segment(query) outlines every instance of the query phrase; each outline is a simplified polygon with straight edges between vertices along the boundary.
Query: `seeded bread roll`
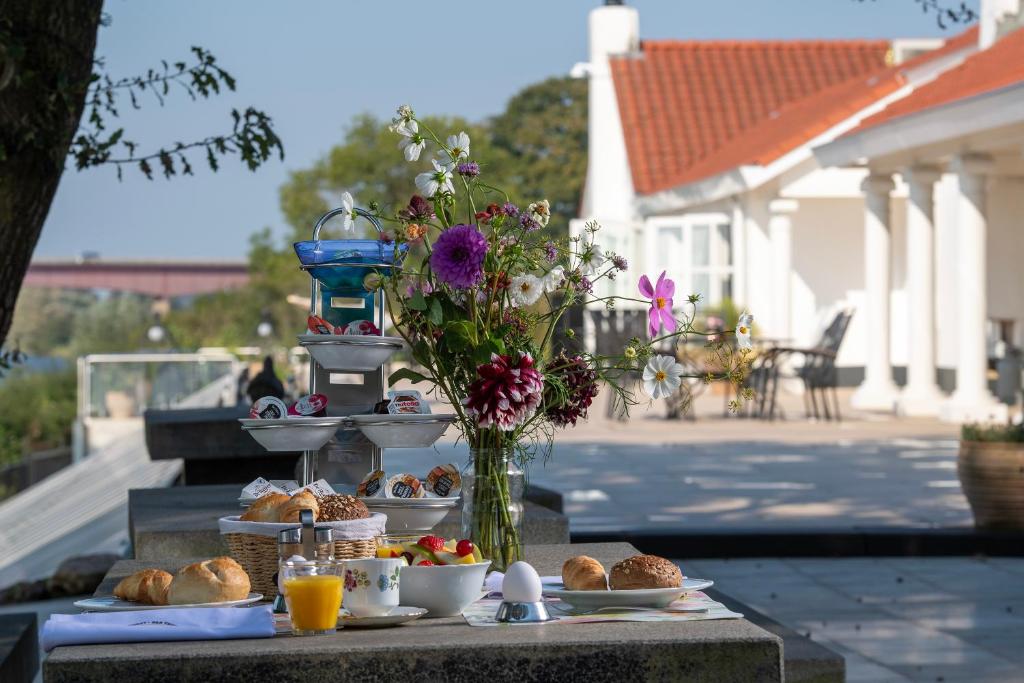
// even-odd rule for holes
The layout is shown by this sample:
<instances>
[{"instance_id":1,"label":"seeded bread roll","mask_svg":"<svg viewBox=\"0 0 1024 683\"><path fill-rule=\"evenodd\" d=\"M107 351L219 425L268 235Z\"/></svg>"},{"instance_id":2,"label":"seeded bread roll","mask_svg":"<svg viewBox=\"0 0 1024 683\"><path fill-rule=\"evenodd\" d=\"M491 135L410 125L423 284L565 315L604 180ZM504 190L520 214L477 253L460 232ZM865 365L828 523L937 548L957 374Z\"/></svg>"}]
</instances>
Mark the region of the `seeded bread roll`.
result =
<instances>
[{"instance_id":1,"label":"seeded bread roll","mask_svg":"<svg viewBox=\"0 0 1024 683\"><path fill-rule=\"evenodd\" d=\"M352 496L341 494L335 494L318 498L319 508L318 521L341 521L363 519L370 517L369 510L363 502Z\"/></svg>"},{"instance_id":2,"label":"seeded bread roll","mask_svg":"<svg viewBox=\"0 0 1024 683\"><path fill-rule=\"evenodd\" d=\"M613 565L609 577L609 583L612 590L624 590L681 587L683 578L679 568L673 563L666 559L651 555L636 555Z\"/></svg>"}]
</instances>

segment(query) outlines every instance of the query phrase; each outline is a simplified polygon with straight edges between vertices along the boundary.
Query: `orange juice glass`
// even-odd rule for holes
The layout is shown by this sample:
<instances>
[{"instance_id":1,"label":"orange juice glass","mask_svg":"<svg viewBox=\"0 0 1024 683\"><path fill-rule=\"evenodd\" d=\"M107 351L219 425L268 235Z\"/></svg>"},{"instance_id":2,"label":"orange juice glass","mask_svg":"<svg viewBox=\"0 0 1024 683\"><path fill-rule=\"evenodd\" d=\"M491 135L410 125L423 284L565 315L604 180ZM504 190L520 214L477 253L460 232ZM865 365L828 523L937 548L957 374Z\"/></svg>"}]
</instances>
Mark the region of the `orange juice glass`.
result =
<instances>
[{"instance_id":1,"label":"orange juice glass","mask_svg":"<svg viewBox=\"0 0 1024 683\"><path fill-rule=\"evenodd\" d=\"M292 625L293 636L317 635L333 633L336 629L342 598L342 562L333 560L307 561L284 562L281 566L285 599Z\"/></svg>"}]
</instances>

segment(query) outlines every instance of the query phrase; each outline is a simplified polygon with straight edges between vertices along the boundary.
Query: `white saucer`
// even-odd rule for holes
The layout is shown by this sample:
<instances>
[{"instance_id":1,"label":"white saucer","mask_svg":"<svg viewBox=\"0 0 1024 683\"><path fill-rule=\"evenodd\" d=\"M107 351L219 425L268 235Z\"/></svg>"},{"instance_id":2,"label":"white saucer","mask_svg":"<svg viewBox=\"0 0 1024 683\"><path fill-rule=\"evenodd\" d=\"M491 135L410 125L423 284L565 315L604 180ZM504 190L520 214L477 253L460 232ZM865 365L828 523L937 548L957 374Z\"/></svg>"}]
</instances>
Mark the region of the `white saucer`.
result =
<instances>
[{"instance_id":1,"label":"white saucer","mask_svg":"<svg viewBox=\"0 0 1024 683\"><path fill-rule=\"evenodd\" d=\"M250 593L248 597L242 600L205 603L166 605L151 605L122 600L113 596L97 597L85 599L74 602L74 606L86 611L97 612L113 612L193 608L211 608L228 607L248 605L263 600L263 595L259 593Z\"/></svg>"},{"instance_id":2,"label":"white saucer","mask_svg":"<svg viewBox=\"0 0 1024 683\"><path fill-rule=\"evenodd\" d=\"M665 607L686 593L702 590L713 585L713 581L700 579L684 578L682 587L653 589L573 591L565 589L562 583L544 585L542 594L557 598L580 610L592 610L604 607Z\"/></svg>"},{"instance_id":3,"label":"white saucer","mask_svg":"<svg viewBox=\"0 0 1024 683\"><path fill-rule=\"evenodd\" d=\"M400 606L395 608L388 615L373 617L355 617L343 608L339 613L338 628L379 628L399 625L419 618L427 613L426 609L408 606Z\"/></svg>"}]
</instances>

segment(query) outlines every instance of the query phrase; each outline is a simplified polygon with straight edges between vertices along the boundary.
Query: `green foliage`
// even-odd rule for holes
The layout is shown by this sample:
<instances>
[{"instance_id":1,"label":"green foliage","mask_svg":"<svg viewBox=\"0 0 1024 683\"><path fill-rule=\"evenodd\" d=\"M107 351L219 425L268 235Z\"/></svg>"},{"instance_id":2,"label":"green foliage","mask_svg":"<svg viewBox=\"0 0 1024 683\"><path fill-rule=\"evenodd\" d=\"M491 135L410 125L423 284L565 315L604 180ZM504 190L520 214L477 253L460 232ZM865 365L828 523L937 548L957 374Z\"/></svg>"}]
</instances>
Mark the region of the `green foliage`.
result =
<instances>
[{"instance_id":1,"label":"green foliage","mask_svg":"<svg viewBox=\"0 0 1024 683\"><path fill-rule=\"evenodd\" d=\"M1024 442L1024 425L971 423L962 425L961 434L961 439L965 441L986 442L1009 442L1013 443Z\"/></svg>"},{"instance_id":2,"label":"green foliage","mask_svg":"<svg viewBox=\"0 0 1024 683\"><path fill-rule=\"evenodd\" d=\"M74 357L91 353L107 353L136 351L147 344L146 331L153 321L150 305L145 297L129 294L120 294L99 300L90 306L74 311L70 342L64 355Z\"/></svg>"},{"instance_id":3,"label":"green foliage","mask_svg":"<svg viewBox=\"0 0 1024 683\"><path fill-rule=\"evenodd\" d=\"M12 373L0 383L0 464L18 462L24 453L63 446L70 443L71 426L76 416L76 378L73 370L51 373L30 373L19 370Z\"/></svg>"}]
</instances>

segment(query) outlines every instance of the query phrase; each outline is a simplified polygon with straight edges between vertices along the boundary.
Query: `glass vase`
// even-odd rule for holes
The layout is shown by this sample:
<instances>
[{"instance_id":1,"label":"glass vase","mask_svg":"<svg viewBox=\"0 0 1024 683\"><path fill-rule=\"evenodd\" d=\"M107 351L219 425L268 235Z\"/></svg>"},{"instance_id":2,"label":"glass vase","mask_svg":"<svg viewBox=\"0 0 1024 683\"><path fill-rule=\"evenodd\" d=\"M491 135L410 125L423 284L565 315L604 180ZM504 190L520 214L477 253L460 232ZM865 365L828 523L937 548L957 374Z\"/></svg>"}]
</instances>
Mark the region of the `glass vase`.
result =
<instances>
[{"instance_id":1,"label":"glass vase","mask_svg":"<svg viewBox=\"0 0 1024 683\"><path fill-rule=\"evenodd\" d=\"M471 448L469 461L463 473L463 500L462 529L463 537L471 539L484 558L492 561L492 570L505 571L509 565L521 559L522 547L523 497L525 483L525 474L512 458L512 449L479 449Z\"/></svg>"}]
</instances>

